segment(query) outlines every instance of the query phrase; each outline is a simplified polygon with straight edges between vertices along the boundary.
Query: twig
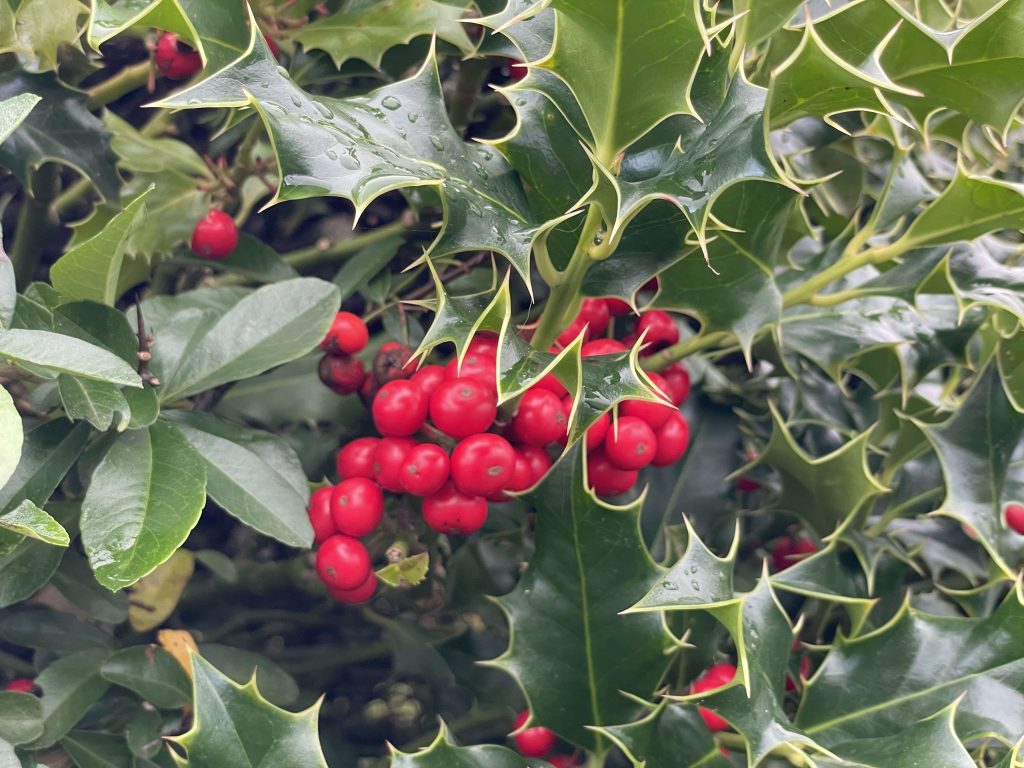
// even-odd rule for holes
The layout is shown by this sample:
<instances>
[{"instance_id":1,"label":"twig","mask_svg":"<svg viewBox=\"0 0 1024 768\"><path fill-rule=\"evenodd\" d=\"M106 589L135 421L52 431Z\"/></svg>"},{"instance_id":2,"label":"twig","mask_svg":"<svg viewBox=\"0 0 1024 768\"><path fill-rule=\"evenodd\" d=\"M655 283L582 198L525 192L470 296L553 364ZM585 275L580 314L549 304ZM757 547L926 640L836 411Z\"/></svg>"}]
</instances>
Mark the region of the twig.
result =
<instances>
[{"instance_id":1,"label":"twig","mask_svg":"<svg viewBox=\"0 0 1024 768\"><path fill-rule=\"evenodd\" d=\"M146 333L143 315L141 307L141 297L136 296L136 305L137 330L138 346L137 356L138 360L138 373L143 382L152 387L160 386L160 380L150 371L149 364L152 358L151 350L154 344L154 338Z\"/></svg>"}]
</instances>

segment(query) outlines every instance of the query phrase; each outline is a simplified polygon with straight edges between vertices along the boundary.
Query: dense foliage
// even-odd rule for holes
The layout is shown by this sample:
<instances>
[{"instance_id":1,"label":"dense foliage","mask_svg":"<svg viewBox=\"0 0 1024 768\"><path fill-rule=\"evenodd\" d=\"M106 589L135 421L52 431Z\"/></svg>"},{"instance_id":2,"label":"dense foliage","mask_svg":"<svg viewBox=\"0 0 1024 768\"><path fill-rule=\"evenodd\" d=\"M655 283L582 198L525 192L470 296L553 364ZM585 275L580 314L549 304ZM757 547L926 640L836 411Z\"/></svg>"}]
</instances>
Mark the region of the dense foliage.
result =
<instances>
[{"instance_id":1,"label":"dense foliage","mask_svg":"<svg viewBox=\"0 0 1024 768\"><path fill-rule=\"evenodd\" d=\"M0 756L0 768L391 766L395 768L622 766L1019 767L1024 725L1024 297L1022 147L1024 0L251 0L0 0L0 364Z\"/></svg>"}]
</instances>

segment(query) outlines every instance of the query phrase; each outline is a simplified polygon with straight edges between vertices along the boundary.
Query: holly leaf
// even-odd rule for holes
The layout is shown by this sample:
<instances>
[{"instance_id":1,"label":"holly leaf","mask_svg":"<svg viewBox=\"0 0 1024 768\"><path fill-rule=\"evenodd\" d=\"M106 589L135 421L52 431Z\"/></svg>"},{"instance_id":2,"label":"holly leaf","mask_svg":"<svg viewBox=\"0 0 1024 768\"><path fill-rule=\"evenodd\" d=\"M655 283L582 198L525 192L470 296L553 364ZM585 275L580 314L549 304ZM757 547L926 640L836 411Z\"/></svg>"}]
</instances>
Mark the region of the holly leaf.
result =
<instances>
[{"instance_id":1,"label":"holly leaf","mask_svg":"<svg viewBox=\"0 0 1024 768\"><path fill-rule=\"evenodd\" d=\"M297 714L278 708L262 697L256 685L255 675L246 685L239 685L221 673L202 657L191 653L195 718L190 730L183 735L168 739L186 750L187 760L174 753L175 764L192 768L221 768L226 765L272 766L293 764L319 768L328 768L318 743L317 724L320 702Z\"/></svg>"},{"instance_id":2,"label":"holly leaf","mask_svg":"<svg viewBox=\"0 0 1024 768\"><path fill-rule=\"evenodd\" d=\"M308 50L322 50L328 53L338 69L349 59L360 59L379 70L384 54L393 46L410 43L415 37L432 34L456 47L464 54L471 53L473 46L460 20L465 15L465 8L435 0L398 0L382 3L371 0L357 0L327 15L322 16L310 23L295 28L288 36Z\"/></svg>"},{"instance_id":3,"label":"holly leaf","mask_svg":"<svg viewBox=\"0 0 1024 768\"><path fill-rule=\"evenodd\" d=\"M54 546L67 547L70 543L70 539L64 527L45 511L34 504L31 500L26 499L11 511L0 515L0 527L13 532L19 535L35 539Z\"/></svg>"},{"instance_id":4,"label":"holly leaf","mask_svg":"<svg viewBox=\"0 0 1024 768\"><path fill-rule=\"evenodd\" d=\"M1003 264L994 257L992 252L981 241L968 245L954 247L946 262L948 276L962 315L973 303L1004 310L1012 314L1020 321L1024 322L1024 267Z\"/></svg>"},{"instance_id":5,"label":"holly leaf","mask_svg":"<svg viewBox=\"0 0 1024 768\"><path fill-rule=\"evenodd\" d=\"M452 741L446 725L442 721L438 734L430 745L414 753L404 753L390 745L390 768L539 768L548 765L539 759L527 759L504 747L493 745L462 747L456 746Z\"/></svg>"},{"instance_id":6,"label":"holly leaf","mask_svg":"<svg viewBox=\"0 0 1024 768\"><path fill-rule=\"evenodd\" d=\"M537 510L536 550L515 591L497 600L509 617L512 635L507 653L490 663L513 674L525 691L533 716L566 740L599 752L608 749L602 738L587 726L615 725L632 720L638 707L623 691L649 698L660 679L667 661L662 653L666 639L660 618L652 615L619 616L660 573L639 536L639 502L621 508L603 504L586 489L583 450L574 446L525 500Z\"/></svg>"},{"instance_id":7,"label":"holly leaf","mask_svg":"<svg viewBox=\"0 0 1024 768\"><path fill-rule=\"evenodd\" d=\"M0 53L11 52L17 54L24 69L34 72L43 72L56 69L59 62L58 53L61 46L66 45L78 46L81 18L88 10L79 0L22 0L18 5L0 5Z\"/></svg>"},{"instance_id":8,"label":"holly leaf","mask_svg":"<svg viewBox=\"0 0 1024 768\"><path fill-rule=\"evenodd\" d=\"M939 617L922 613L905 604L891 622L875 632L851 640L840 635L814 677L807 683L795 723L829 749L860 739L878 739L905 734L908 724L931 715L963 696L956 715L956 729L962 740L988 733L1011 742L1024 732L1024 686L1024 656L1018 638L1024 615L1019 582L992 615L982 618ZM920 664L906 665L902 660L920 652L921 637L929 637L927 656ZM848 696L849 680L860 680L857 696Z\"/></svg>"},{"instance_id":9,"label":"holly leaf","mask_svg":"<svg viewBox=\"0 0 1024 768\"><path fill-rule=\"evenodd\" d=\"M81 532L83 545L98 582L112 591L131 585L168 559L181 545L198 520L206 499L206 470L201 457L173 426L158 421L150 427L126 432L117 436L93 472L90 484L82 503Z\"/></svg>"},{"instance_id":10,"label":"holly leaf","mask_svg":"<svg viewBox=\"0 0 1024 768\"><path fill-rule=\"evenodd\" d=\"M0 102L0 143L6 140L11 134L24 120L42 98L32 93L23 93L6 99ZM0 7L0 14L4 9Z\"/></svg>"},{"instance_id":11,"label":"holly leaf","mask_svg":"<svg viewBox=\"0 0 1024 768\"><path fill-rule=\"evenodd\" d=\"M844 563L839 554L838 546L833 540L823 549L810 556L800 560L772 577L772 585L779 590L798 594L817 599L841 604L850 616L852 636L860 632L877 601L869 598L865 575L855 571Z\"/></svg>"},{"instance_id":12,"label":"holly leaf","mask_svg":"<svg viewBox=\"0 0 1024 768\"><path fill-rule=\"evenodd\" d=\"M41 101L0 147L0 164L9 169L24 187L30 188L32 172L45 163L53 161L73 168L91 181L106 200L117 200L121 183L110 147L110 136L100 120L88 110L84 94L63 86L52 73L32 75L15 69L0 76L0 100L28 93L40 95Z\"/></svg>"},{"instance_id":13,"label":"holly leaf","mask_svg":"<svg viewBox=\"0 0 1024 768\"><path fill-rule=\"evenodd\" d=\"M739 18L736 24L736 36L735 49L739 51L746 47L751 48L768 39L791 20L803 4L802 0L737 0L733 7L734 12Z\"/></svg>"},{"instance_id":14,"label":"holly leaf","mask_svg":"<svg viewBox=\"0 0 1024 768\"><path fill-rule=\"evenodd\" d=\"M1024 335L1018 332L1013 338L1001 341L997 354L998 367L1006 394L1015 409L1019 412L1024 413Z\"/></svg>"},{"instance_id":15,"label":"holly leaf","mask_svg":"<svg viewBox=\"0 0 1024 768\"><path fill-rule=\"evenodd\" d=\"M619 726L608 726L596 729L614 743L636 768L670 765L680 768L727 768L731 764L719 754L719 749L695 707L662 701L652 712L639 721Z\"/></svg>"}]
</instances>

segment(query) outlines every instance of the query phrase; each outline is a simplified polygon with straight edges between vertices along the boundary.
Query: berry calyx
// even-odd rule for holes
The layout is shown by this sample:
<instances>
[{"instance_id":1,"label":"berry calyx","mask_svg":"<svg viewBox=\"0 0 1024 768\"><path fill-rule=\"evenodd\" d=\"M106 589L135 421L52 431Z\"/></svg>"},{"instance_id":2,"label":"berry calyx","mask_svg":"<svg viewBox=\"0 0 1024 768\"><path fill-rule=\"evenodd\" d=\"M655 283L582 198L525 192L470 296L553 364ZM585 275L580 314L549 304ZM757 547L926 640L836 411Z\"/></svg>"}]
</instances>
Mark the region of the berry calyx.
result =
<instances>
[{"instance_id":1,"label":"berry calyx","mask_svg":"<svg viewBox=\"0 0 1024 768\"><path fill-rule=\"evenodd\" d=\"M487 430L494 421L497 413L497 400L494 391L475 378L457 378L446 380L440 384L430 397L429 412L431 420L441 431L450 436L459 439Z\"/></svg>"},{"instance_id":2,"label":"berry calyx","mask_svg":"<svg viewBox=\"0 0 1024 768\"><path fill-rule=\"evenodd\" d=\"M218 209L210 209L206 215L196 223L192 234L191 247L192 251L202 259L211 260L222 260L231 254L237 246L238 240L238 230L234 221L229 215Z\"/></svg>"},{"instance_id":3,"label":"berry calyx","mask_svg":"<svg viewBox=\"0 0 1024 768\"><path fill-rule=\"evenodd\" d=\"M10 681L4 686L4 690L9 692L28 693L30 694L35 693L35 684L32 679L22 678L18 678Z\"/></svg>"},{"instance_id":4,"label":"berry calyx","mask_svg":"<svg viewBox=\"0 0 1024 768\"><path fill-rule=\"evenodd\" d=\"M457 488L466 494L485 497L503 490L512 478L516 456L515 451L506 439L495 434L483 433L469 436L460 442L453 451L451 457L451 477Z\"/></svg>"},{"instance_id":5,"label":"berry calyx","mask_svg":"<svg viewBox=\"0 0 1024 768\"><path fill-rule=\"evenodd\" d=\"M716 664L711 667L702 675L691 684L690 693L701 693L722 687L733 680L737 671L735 666L730 664ZM713 732L726 730L730 727L727 721L715 713L703 707L698 707L698 711L708 728Z\"/></svg>"},{"instance_id":6,"label":"berry calyx","mask_svg":"<svg viewBox=\"0 0 1024 768\"><path fill-rule=\"evenodd\" d=\"M331 499L333 487L327 486L314 490L311 494L307 510L309 519L314 531L314 544L319 544L334 534L338 533L331 511Z\"/></svg>"},{"instance_id":7,"label":"berry calyx","mask_svg":"<svg viewBox=\"0 0 1024 768\"><path fill-rule=\"evenodd\" d=\"M384 503L383 494L379 485L371 479L360 477L343 479L333 490L330 499L331 514L338 532L354 537L366 536L378 527L383 515Z\"/></svg>"},{"instance_id":8,"label":"berry calyx","mask_svg":"<svg viewBox=\"0 0 1024 768\"><path fill-rule=\"evenodd\" d=\"M352 605L362 604L370 600L376 592L378 580L377 575L371 570L370 574L362 584L350 590L334 589L329 590L332 596L341 602Z\"/></svg>"},{"instance_id":9,"label":"berry calyx","mask_svg":"<svg viewBox=\"0 0 1024 768\"><path fill-rule=\"evenodd\" d=\"M419 388L408 380L394 380L383 385L374 398L371 411L376 428L383 436L398 437L405 437L415 434L423 425L428 415L428 403Z\"/></svg>"},{"instance_id":10,"label":"berry calyx","mask_svg":"<svg viewBox=\"0 0 1024 768\"><path fill-rule=\"evenodd\" d=\"M407 454L403 462L399 481L406 492L418 496L426 496L439 491L450 476L450 461L446 452L439 446L432 444L420 444L411 449Z\"/></svg>"},{"instance_id":11,"label":"berry calyx","mask_svg":"<svg viewBox=\"0 0 1024 768\"><path fill-rule=\"evenodd\" d=\"M461 535L468 535L480 529L487 520L487 502L485 498L463 493L451 482L447 482L436 492L423 498L422 513L426 524L438 533Z\"/></svg>"},{"instance_id":12,"label":"berry calyx","mask_svg":"<svg viewBox=\"0 0 1024 768\"><path fill-rule=\"evenodd\" d=\"M514 724L513 737L517 750L525 757L541 758L551 752L555 745L557 737L550 729L540 726L535 726L520 730L530 718L530 710L524 710L518 716Z\"/></svg>"},{"instance_id":13,"label":"berry calyx","mask_svg":"<svg viewBox=\"0 0 1024 768\"><path fill-rule=\"evenodd\" d=\"M520 401L518 409L509 426L510 432L517 440L526 444L542 447L566 438L567 421L560 398L551 391L541 388L531 388L525 392Z\"/></svg>"},{"instance_id":14,"label":"berry calyx","mask_svg":"<svg viewBox=\"0 0 1024 768\"><path fill-rule=\"evenodd\" d=\"M374 478L374 455L381 439L373 437L362 437L347 443L338 453L336 457L336 469L338 476L342 479L357 477Z\"/></svg>"},{"instance_id":15,"label":"berry calyx","mask_svg":"<svg viewBox=\"0 0 1024 768\"><path fill-rule=\"evenodd\" d=\"M386 490L394 492L402 492L402 487L400 479L403 465L405 458L416 444L410 437L385 437L380 439L375 450L373 460L373 479Z\"/></svg>"},{"instance_id":16,"label":"berry calyx","mask_svg":"<svg viewBox=\"0 0 1024 768\"><path fill-rule=\"evenodd\" d=\"M1009 504L1005 507L1004 514L1008 527L1020 535L1024 535L1024 505L1016 504Z\"/></svg>"},{"instance_id":17,"label":"berry calyx","mask_svg":"<svg viewBox=\"0 0 1024 768\"><path fill-rule=\"evenodd\" d=\"M363 350L368 343L369 333L364 321L354 313L342 311L336 314L326 335L319 347L330 355L353 355Z\"/></svg>"},{"instance_id":18,"label":"berry calyx","mask_svg":"<svg viewBox=\"0 0 1024 768\"><path fill-rule=\"evenodd\" d=\"M189 78L202 68L202 62L200 54L188 46L181 43L176 34L166 32L161 34L157 41L154 52L154 61L157 69L163 76L173 80L180 80Z\"/></svg>"},{"instance_id":19,"label":"berry calyx","mask_svg":"<svg viewBox=\"0 0 1024 768\"><path fill-rule=\"evenodd\" d=\"M638 478L638 472L634 470L624 470L611 463L603 450L597 450L587 454L587 479L589 487L598 495L604 497L611 497L621 495L634 486Z\"/></svg>"},{"instance_id":20,"label":"berry calyx","mask_svg":"<svg viewBox=\"0 0 1024 768\"><path fill-rule=\"evenodd\" d=\"M318 374L321 381L335 393L341 395L348 395L359 391L365 379L365 372L363 364L359 359L346 355L341 356L325 355L321 358L318 368Z\"/></svg>"},{"instance_id":21,"label":"berry calyx","mask_svg":"<svg viewBox=\"0 0 1024 768\"><path fill-rule=\"evenodd\" d=\"M341 534L337 534L326 539L316 552L316 570L322 581L332 590L350 590L362 586L371 573L371 561L366 547L357 539Z\"/></svg>"},{"instance_id":22,"label":"berry calyx","mask_svg":"<svg viewBox=\"0 0 1024 768\"><path fill-rule=\"evenodd\" d=\"M671 414L669 419L655 431L658 446L651 464L658 467L669 466L679 460L685 453L689 445L690 433L688 424L684 416L677 411Z\"/></svg>"},{"instance_id":23,"label":"berry calyx","mask_svg":"<svg viewBox=\"0 0 1024 768\"><path fill-rule=\"evenodd\" d=\"M651 463L657 452L657 439L653 430L648 423L639 418L631 416L623 416L609 429L604 442L604 449L609 461L619 469L628 470L639 470Z\"/></svg>"}]
</instances>

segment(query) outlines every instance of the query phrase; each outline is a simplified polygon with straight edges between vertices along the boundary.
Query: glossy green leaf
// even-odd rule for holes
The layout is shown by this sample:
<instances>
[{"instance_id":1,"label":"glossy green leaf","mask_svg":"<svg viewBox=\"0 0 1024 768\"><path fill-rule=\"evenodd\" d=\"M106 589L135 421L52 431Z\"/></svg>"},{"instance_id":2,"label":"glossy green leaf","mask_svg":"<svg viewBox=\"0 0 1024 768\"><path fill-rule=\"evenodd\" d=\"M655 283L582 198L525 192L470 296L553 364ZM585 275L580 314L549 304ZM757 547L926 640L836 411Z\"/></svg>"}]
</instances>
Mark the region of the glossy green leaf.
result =
<instances>
[{"instance_id":1,"label":"glossy green leaf","mask_svg":"<svg viewBox=\"0 0 1024 768\"><path fill-rule=\"evenodd\" d=\"M853 635L859 632L876 602L869 598L866 580L863 574L851 568L840 558L838 547L831 542L824 549L797 562L772 577L772 585L779 590L842 604L850 615Z\"/></svg>"},{"instance_id":2,"label":"glossy green leaf","mask_svg":"<svg viewBox=\"0 0 1024 768\"><path fill-rule=\"evenodd\" d=\"M15 604L30 597L47 584L61 562L65 550L33 539L25 539L10 549L0 548L0 609Z\"/></svg>"},{"instance_id":3,"label":"glossy green leaf","mask_svg":"<svg viewBox=\"0 0 1024 768\"><path fill-rule=\"evenodd\" d=\"M751 47L769 38L791 20L803 4L802 0L737 0L733 7L735 14L744 14L736 23L737 35L736 49L740 49L745 45Z\"/></svg>"},{"instance_id":4,"label":"glossy green leaf","mask_svg":"<svg viewBox=\"0 0 1024 768\"><path fill-rule=\"evenodd\" d=\"M191 684L188 676L175 658L158 646L130 646L111 655L101 666L101 674L107 681L131 690L147 701L160 708L175 709L191 703Z\"/></svg>"},{"instance_id":5,"label":"glossy green leaf","mask_svg":"<svg viewBox=\"0 0 1024 768\"><path fill-rule=\"evenodd\" d=\"M14 745L30 742L40 737L43 732L43 709L40 701L35 695L17 692L0 691L0 739Z\"/></svg>"},{"instance_id":6,"label":"glossy green leaf","mask_svg":"<svg viewBox=\"0 0 1024 768\"><path fill-rule=\"evenodd\" d=\"M13 474L20 460L24 438L23 427L21 417L10 395L5 388L0 387L0 487L4 486Z\"/></svg>"},{"instance_id":7,"label":"glossy green leaf","mask_svg":"<svg viewBox=\"0 0 1024 768\"><path fill-rule=\"evenodd\" d=\"M326 768L327 764L320 750L317 731L319 703L300 713L294 714L270 704L261 696L254 679L242 687L224 676L200 656L192 655L195 719L190 731L172 740L187 751L189 768L221 768L226 765L270 766L298 764L312 768Z\"/></svg>"},{"instance_id":8,"label":"glossy green leaf","mask_svg":"<svg viewBox=\"0 0 1024 768\"><path fill-rule=\"evenodd\" d=\"M69 551L65 555L58 569L50 582L72 605L90 617L99 621L114 624L119 624L128 618L129 598L125 592L111 592L100 585L93 574L85 557L74 551Z\"/></svg>"},{"instance_id":9,"label":"glossy green leaf","mask_svg":"<svg viewBox=\"0 0 1024 768\"><path fill-rule=\"evenodd\" d=\"M77 45L81 19L88 9L78 0L21 0L19 4L0 7L0 53L13 52L19 56L25 69L37 72L54 70L59 62L58 53L62 45Z\"/></svg>"},{"instance_id":10,"label":"glossy green leaf","mask_svg":"<svg viewBox=\"0 0 1024 768\"><path fill-rule=\"evenodd\" d=\"M25 499L16 507L0 516L0 527L26 537L32 538L52 545L66 547L71 543L67 531L52 517L42 509L38 507L29 499Z\"/></svg>"},{"instance_id":11,"label":"glossy green leaf","mask_svg":"<svg viewBox=\"0 0 1024 768\"><path fill-rule=\"evenodd\" d=\"M499 600L511 622L512 634L509 650L494 663L514 675L524 690L535 718L571 742L601 751L608 747L588 726L614 725L629 721L638 713L636 704L621 694L625 691L649 698L659 681L666 663L662 651L666 640L659 616L651 614L623 617L618 614L637 600L645 586L660 573L640 539L638 519L639 503L624 507L605 506L584 489L584 462L581 448L571 449L526 500L537 509L537 549L515 591Z\"/></svg>"},{"instance_id":12,"label":"glossy green leaf","mask_svg":"<svg viewBox=\"0 0 1024 768\"><path fill-rule=\"evenodd\" d=\"M72 337L109 350L133 367L137 365L138 340L134 331L123 314L114 308L90 301L74 301L57 305L53 311L53 331Z\"/></svg>"},{"instance_id":13,"label":"glossy green leaf","mask_svg":"<svg viewBox=\"0 0 1024 768\"><path fill-rule=\"evenodd\" d=\"M12 320L14 315L17 302L17 290L13 264L3 249L2 242L0 242L0 330L11 327Z\"/></svg>"},{"instance_id":14,"label":"glossy green leaf","mask_svg":"<svg viewBox=\"0 0 1024 768\"><path fill-rule=\"evenodd\" d=\"M114 426L121 432L128 426L131 413L129 404L121 390L109 382L88 380L65 374L60 374L57 379L58 389L65 413L72 421L85 420L100 431L105 431Z\"/></svg>"},{"instance_id":15,"label":"glossy green leaf","mask_svg":"<svg viewBox=\"0 0 1024 768\"><path fill-rule=\"evenodd\" d=\"M182 414L173 419L175 426L203 458L206 465L207 492L211 498L233 516L262 533L292 546L306 548L312 545L313 531L306 511L309 493L306 476L293 450L281 439L269 433L245 429L221 420L196 413Z\"/></svg>"},{"instance_id":16,"label":"glossy green leaf","mask_svg":"<svg viewBox=\"0 0 1024 768\"><path fill-rule=\"evenodd\" d=\"M405 753L391 747L390 768L540 768L546 764L538 759L527 759L504 747L493 745L462 747L456 746L452 741L446 725L442 722L438 734L430 745L415 753Z\"/></svg>"},{"instance_id":17,"label":"glossy green leaf","mask_svg":"<svg viewBox=\"0 0 1024 768\"><path fill-rule=\"evenodd\" d=\"M42 607L15 608L5 615L0 635L4 640L15 645L61 653L99 648L109 648L114 642L110 634L96 626L82 621L69 614Z\"/></svg>"},{"instance_id":18,"label":"glossy green leaf","mask_svg":"<svg viewBox=\"0 0 1024 768\"><path fill-rule=\"evenodd\" d=\"M261 694L268 702L280 706L292 705L299 698L299 688L295 680L282 668L262 655L243 649L212 643L202 643L199 647L200 652L204 658L229 678L242 685L254 679Z\"/></svg>"},{"instance_id":19,"label":"glossy green leaf","mask_svg":"<svg viewBox=\"0 0 1024 768\"><path fill-rule=\"evenodd\" d=\"M61 739L60 744L79 768L132 768L133 764L132 756L123 736L82 730L73 730Z\"/></svg>"},{"instance_id":20,"label":"glossy green leaf","mask_svg":"<svg viewBox=\"0 0 1024 768\"><path fill-rule=\"evenodd\" d=\"M664 765L670 765L682 768L726 768L731 764L719 754L719 749L694 707L677 704L672 704L664 700L651 713L639 721L625 725L604 727L599 730L622 750L635 768L643 768Z\"/></svg>"},{"instance_id":21,"label":"glossy green leaf","mask_svg":"<svg viewBox=\"0 0 1024 768\"><path fill-rule=\"evenodd\" d=\"M946 263L950 283L963 311L972 304L980 304L1005 310L1013 315L1020 321L1024 321L1024 270L1021 266L1004 264L997 260L988 249L977 243L970 246L955 247L951 252Z\"/></svg>"},{"instance_id":22,"label":"glossy green leaf","mask_svg":"<svg viewBox=\"0 0 1024 768\"><path fill-rule=\"evenodd\" d=\"M107 350L90 343L47 331L12 329L0 332L0 356L15 363L41 367L53 371L124 386L141 387L141 381L136 371L123 360Z\"/></svg>"},{"instance_id":23,"label":"glossy green leaf","mask_svg":"<svg viewBox=\"0 0 1024 768\"><path fill-rule=\"evenodd\" d=\"M42 690L43 734L28 745L31 749L51 746L74 726L91 706L103 696L109 685L99 674L100 667L110 654L105 648L78 652L58 659L45 668L34 681Z\"/></svg>"},{"instance_id":24,"label":"glossy green leaf","mask_svg":"<svg viewBox=\"0 0 1024 768\"><path fill-rule=\"evenodd\" d=\"M98 581L111 591L128 586L156 568L176 551L198 520L205 502L206 473L203 460L173 426L158 422L148 428L126 432L118 436L94 471L82 507L82 541Z\"/></svg>"},{"instance_id":25,"label":"glossy green leaf","mask_svg":"<svg viewBox=\"0 0 1024 768\"><path fill-rule=\"evenodd\" d=\"M6 99L0 102L0 143L6 140L10 135L23 121L42 98L32 93L23 93ZM1 15L4 9L0 9Z\"/></svg>"},{"instance_id":26,"label":"glossy green leaf","mask_svg":"<svg viewBox=\"0 0 1024 768\"><path fill-rule=\"evenodd\" d=\"M1015 409L1019 412L1024 413L1024 334L1018 333L1012 339L1001 341L998 352L998 367L1006 394Z\"/></svg>"},{"instance_id":27,"label":"glossy green leaf","mask_svg":"<svg viewBox=\"0 0 1024 768\"><path fill-rule=\"evenodd\" d=\"M20 459L14 473L4 486L0 487L0 510L6 511L14 508L27 498L37 505L44 505L81 453L89 436L89 429L85 424L73 425L62 418L44 424L26 433Z\"/></svg>"}]
</instances>

